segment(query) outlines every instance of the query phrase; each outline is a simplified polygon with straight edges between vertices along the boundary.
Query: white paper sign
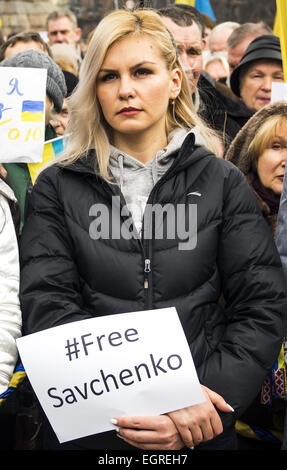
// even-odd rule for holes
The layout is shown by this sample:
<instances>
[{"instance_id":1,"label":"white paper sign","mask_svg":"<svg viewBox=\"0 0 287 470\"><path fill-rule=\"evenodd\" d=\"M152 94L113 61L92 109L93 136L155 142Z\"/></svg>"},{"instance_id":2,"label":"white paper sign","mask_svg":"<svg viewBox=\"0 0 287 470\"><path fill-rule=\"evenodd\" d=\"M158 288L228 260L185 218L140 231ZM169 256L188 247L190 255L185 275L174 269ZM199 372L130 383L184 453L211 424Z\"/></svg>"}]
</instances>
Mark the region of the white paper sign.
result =
<instances>
[{"instance_id":1,"label":"white paper sign","mask_svg":"<svg viewBox=\"0 0 287 470\"><path fill-rule=\"evenodd\" d=\"M16 67L0 67L0 139L1 143L0 150L0 163L19 162L27 163L30 162L40 162L42 158L45 134L45 109L46 91L47 69Z\"/></svg>"},{"instance_id":2,"label":"white paper sign","mask_svg":"<svg viewBox=\"0 0 287 470\"><path fill-rule=\"evenodd\" d=\"M271 98L271 103L274 103L280 101L287 101L287 83L279 82L274 82L272 83Z\"/></svg>"},{"instance_id":3,"label":"white paper sign","mask_svg":"<svg viewBox=\"0 0 287 470\"><path fill-rule=\"evenodd\" d=\"M109 419L124 416L148 416L161 414L205 401L198 379L188 344L175 308L163 309L105 316L71 323L23 337L16 341L25 370L39 400L60 442L64 442L90 435L115 429Z\"/></svg>"}]
</instances>

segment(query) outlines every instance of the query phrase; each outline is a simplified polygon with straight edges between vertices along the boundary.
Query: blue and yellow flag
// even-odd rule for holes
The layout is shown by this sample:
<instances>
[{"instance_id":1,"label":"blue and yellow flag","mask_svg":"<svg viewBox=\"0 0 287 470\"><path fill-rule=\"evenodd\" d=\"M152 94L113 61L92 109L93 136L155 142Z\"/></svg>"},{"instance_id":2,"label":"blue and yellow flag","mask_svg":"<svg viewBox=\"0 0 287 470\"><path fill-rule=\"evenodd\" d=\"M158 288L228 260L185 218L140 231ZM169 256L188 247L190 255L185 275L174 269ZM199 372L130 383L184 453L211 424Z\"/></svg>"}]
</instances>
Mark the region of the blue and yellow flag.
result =
<instances>
[{"instance_id":1,"label":"blue and yellow flag","mask_svg":"<svg viewBox=\"0 0 287 470\"><path fill-rule=\"evenodd\" d=\"M189 5L194 7L201 13L203 13L207 15L215 21L216 21L216 19L211 6L209 0L175 0L174 4L184 4Z\"/></svg>"},{"instance_id":2,"label":"blue and yellow flag","mask_svg":"<svg viewBox=\"0 0 287 470\"><path fill-rule=\"evenodd\" d=\"M277 0L277 9L276 14L273 31L275 35L277 35L280 39L281 50L282 56L283 71L284 75L284 81L287 82L287 32L286 28L287 14L287 4L286 0Z\"/></svg>"},{"instance_id":3,"label":"blue and yellow flag","mask_svg":"<svg viewBox=\"0 0 287 470\"><path fill-rule=\"evenodd\" d=\"M38 101L26 100L22 102L21 121L28 122L43 122L44 120L44 102L42 101Z\"/></svg>"},{"instance_id":4,"label":"blue and yellow flag","mask_svg":"<svg viewBox=\"0 0 287 470\"><path fill-rule=\"evenodd\" d=\"M67 136L61 136L50 140L46 142L45 141L42 161L39 163L28 163L29 172L33 186L38 174L43 167L51 160L57 157L61 154L64 149L64 145L66 141Z\"/></svg>"},{"instance_id":5,"label":"blue and yellow flag","mask_svg":"<svg viewBox=\"0 0 287 470\"><path fill-rule=\"evenodd\" d=\"M15 369L7 390L1 394L0 395L0 407L6 399L16 390L19 384L23 381L26 376L26 373L22 364L19 364Z\"/></svg>"}]
</instances>

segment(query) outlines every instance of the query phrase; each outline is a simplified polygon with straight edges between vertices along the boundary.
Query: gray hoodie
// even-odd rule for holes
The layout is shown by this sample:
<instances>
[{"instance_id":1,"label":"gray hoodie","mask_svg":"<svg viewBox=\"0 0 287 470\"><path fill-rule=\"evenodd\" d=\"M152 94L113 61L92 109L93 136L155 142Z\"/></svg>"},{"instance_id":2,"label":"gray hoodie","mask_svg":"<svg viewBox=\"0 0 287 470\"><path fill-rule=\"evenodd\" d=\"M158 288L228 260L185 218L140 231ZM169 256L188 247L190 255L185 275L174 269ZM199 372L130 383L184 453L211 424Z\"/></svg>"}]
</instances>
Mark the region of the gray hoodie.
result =
<instances>
[{"instance_id":1,"label":"gray hoodie","mask_svg":"<svg viewBox=\"0 0 287 470\"><path fill-rule=\"evenodd\" d=\"M125 199L128 209L132 216L135 227L139 235L141 234L143 216L147 200L153 187L157 182L171 166L176 155L176 151L181 147L186 137L189 133L193 132L195 136L195 144L205 146L205 142L201 135L197 126L190 130L178 128L171 132L168 137L168 145L157 153L150 161L145 164L133 157L124 153L111 145L111 154L109 162L109 168Z\"/></svg>"}]
</instances>

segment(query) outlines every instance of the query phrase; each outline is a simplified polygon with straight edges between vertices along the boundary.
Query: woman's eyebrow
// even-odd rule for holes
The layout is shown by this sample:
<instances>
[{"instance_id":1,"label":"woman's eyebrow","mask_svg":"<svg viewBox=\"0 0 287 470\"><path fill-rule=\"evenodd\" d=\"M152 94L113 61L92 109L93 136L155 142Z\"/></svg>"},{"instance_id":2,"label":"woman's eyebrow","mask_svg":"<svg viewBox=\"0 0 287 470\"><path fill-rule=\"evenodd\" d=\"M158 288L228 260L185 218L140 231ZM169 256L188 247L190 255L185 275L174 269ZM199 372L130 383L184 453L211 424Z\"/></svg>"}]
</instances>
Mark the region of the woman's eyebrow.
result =
<instances>
[{"instance_id":1,"label":"woman's eyebrow","mask_svg":"<svg viewBox=\"0 0 287 470\"><path fill-rule=\"evenodd\" d=\"M130 67L130 70L133 70L137 68L146 64L149 64L156 65L156 63L151 61L142 61ZM104 73L109 72L109 73L118 71L116 69L103 68L99 70L99 73L104 72Z\"/></svg>"}]
</instances>

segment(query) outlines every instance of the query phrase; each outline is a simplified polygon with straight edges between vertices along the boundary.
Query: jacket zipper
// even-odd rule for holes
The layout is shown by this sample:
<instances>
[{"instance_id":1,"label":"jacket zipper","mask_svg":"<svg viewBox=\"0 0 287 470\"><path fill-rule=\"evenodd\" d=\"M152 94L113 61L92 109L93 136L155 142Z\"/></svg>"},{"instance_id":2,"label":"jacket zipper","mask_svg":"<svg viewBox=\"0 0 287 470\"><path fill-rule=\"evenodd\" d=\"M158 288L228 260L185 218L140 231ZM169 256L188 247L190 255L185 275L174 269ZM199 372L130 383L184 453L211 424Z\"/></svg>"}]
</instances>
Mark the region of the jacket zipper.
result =
<instances>
[{"instance_id":1,"label":"jacket zipper","mask_svg":"<svg viewBox=\"0 0 287 470\"><path fill-rule=\"evenodd\" d=\"M149 288L148 273L152 272L151 271L151 263L150 259L145 259L144 262L144 269L145 275L144 284L144 288L147 289Z\"/></svg>"},{"instance_id":2,"label":"jacket zipper","mask_svg":"<svg viewBox=\"0 0 287 470\"><path fill-rule=\"evenodd\" d=\"M150 279L152 271L151 264L151 260L149 256L150 251L151 247L151 240L144 240L143 238L139 241L142 250L144 262L144 280L145 302L145 306L148 310L152 308L152 294L151 283ZM155 185L152 189L147 202L148 204L153 198L153 193L155 192L155 188L159 187L167 180L169 176L173 171L174 167L178 166L178 159L176 159L172 165L162 177ZM100 177L104 182L110 190L114 195L115 193L112 188ZM124 199L122 193L120 192L122 198ZM146 245L146 250L144 246L144 245Z\"/></svg>"}]
</instances>

